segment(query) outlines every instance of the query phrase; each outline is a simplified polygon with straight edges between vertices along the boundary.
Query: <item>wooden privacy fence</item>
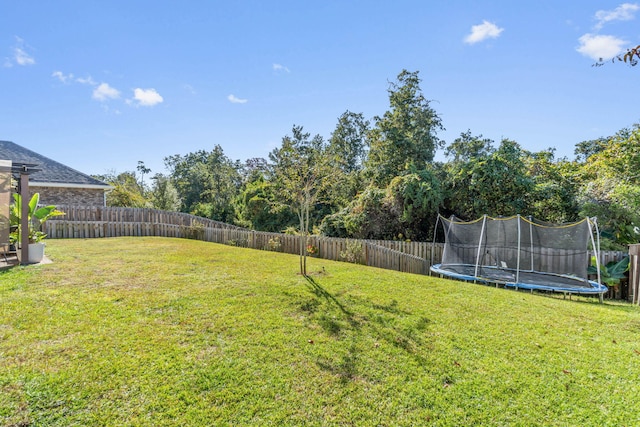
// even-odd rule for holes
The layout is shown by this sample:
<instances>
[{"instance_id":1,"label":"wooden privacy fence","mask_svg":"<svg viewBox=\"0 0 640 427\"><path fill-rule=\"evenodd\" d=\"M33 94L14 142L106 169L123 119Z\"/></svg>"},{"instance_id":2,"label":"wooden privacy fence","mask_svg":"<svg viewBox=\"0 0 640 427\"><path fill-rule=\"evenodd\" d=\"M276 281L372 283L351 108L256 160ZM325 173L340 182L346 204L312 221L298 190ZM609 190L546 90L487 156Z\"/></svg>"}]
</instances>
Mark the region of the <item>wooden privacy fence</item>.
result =
<instances>
[{"instance_id":1,"label":"wooden privacy fence","mask_svg":"<svg viewBox=\"0 0 640 427\"><path fill-rule=\"evenodd\" d=\"M242 247L294 254L299 254L301 241L299 236L250 230L220 222L188 214L145 208L59 206L66 215L52 218L43 224L43 231L51 238L89 238L135 236L148 236L188 238ZM329 260L353 262L369 266L418 274L428 274L432 262L437 263L441 262L444 245L426 242L365 240L310 236L307 244L311 247L311 256ZM600 261L603 265L612 260L618 260L626 254L620 252L601 252ZM556 254L549 255L558 258Z\"/></svg>"},{"instance_id":2,"label":"wooden privacy fence","mask_svg":"<svg viewBox=\"0 0 640 427\"><path fill-rule=\"evenodd\" d=\"M236 246L294 254L299 254L301 241L299 236L250 230L220 222L183 213L169 212L146 208L58 206L66 215L52 218L43 224L43 231L51 238L89 238L135 236L150 236L188 238ZM307 244L312 247L313 257L331 260L352 262L380 268L418 274L429 274L432 256L438 263L441 258L443 245L424 242L405 242L362 240L309 236Z\"/></svg>"},{"instance_id":3,"label":"wooden privacy fence","mask_svg":"<svg viewBox=\"0 0 640 427\"><path fill-rule=\"evenodd\" d=\"M197 224L207 227L221 228L226 229L242 229L242 228L222 222L212 220L180 212L172 212L146 208L100 207L102 206L58 206L57 208L66 214L63 216L54 217L48 221L56 220L61 221L70 221L93 222L98 221L118 223L147 223L168 224L182 226L190 226Z\"/></svg>"}]
</instances>

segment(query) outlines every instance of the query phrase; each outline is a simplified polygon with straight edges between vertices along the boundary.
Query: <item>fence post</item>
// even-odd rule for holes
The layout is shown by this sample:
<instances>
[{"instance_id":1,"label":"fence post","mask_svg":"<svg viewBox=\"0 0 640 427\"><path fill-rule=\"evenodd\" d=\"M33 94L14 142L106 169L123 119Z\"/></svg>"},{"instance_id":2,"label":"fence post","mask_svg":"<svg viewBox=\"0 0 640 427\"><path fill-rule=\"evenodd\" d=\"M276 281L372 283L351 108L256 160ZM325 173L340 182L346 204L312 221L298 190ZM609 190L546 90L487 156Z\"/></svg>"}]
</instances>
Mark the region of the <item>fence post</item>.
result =
<instances>
[{"instance_id":1,"label":"fence post","mask_svg":"<svg viewBox=\"0 0 640 427\"><path fill-rule=\"evenodd\" d=\"M634 304L640 305L640 244L633 244L629 245L630 267L629 290L629 294L628 299Z\"/></svg>"}]
</instances>

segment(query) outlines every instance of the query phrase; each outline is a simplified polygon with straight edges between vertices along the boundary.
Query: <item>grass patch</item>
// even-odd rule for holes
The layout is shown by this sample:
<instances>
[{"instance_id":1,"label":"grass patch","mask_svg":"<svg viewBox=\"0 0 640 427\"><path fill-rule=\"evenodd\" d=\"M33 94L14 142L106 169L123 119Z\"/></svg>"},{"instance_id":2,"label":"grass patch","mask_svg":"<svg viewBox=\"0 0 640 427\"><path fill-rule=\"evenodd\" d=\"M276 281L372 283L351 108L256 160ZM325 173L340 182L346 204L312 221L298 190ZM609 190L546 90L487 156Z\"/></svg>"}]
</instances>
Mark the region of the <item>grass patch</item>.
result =
<instances>
[{"instance_id":1,"label":"grass patch","mask_svg":"<svg viewBox=\"0 0 640 427\"><path fill-rule=\"evenodd\" d=\"M335 425L612 425L640 425L640 310L629 305L583 298L572 301L310 258L310 278L297 275L298 257L189 240L158 238L115 238L86 240L51 240L46 249L54 264L14 268L0 273L0 424L12 426Z\"/></svg>"}]
</instances>

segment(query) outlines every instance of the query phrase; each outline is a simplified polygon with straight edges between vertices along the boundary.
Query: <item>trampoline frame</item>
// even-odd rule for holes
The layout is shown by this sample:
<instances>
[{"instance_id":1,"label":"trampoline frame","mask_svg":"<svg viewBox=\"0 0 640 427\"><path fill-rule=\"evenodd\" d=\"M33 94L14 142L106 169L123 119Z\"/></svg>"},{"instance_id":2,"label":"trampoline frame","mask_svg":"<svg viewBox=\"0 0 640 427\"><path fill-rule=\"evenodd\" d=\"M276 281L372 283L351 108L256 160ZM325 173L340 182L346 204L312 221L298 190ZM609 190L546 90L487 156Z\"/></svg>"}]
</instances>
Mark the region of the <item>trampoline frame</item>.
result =
<instances>
[{"instance_id":1,"label":"trampoline frame","mask_svg":"<svg viewBox=\"0 0 640 427\"><path fill-rule=\"evenodd\" d=\"M592 287L580 286L573 287L551 286L537 283L533 283L510 281L505 281L489 277L466 275L443 269L441 264L437 264L430 267L431 272L443 276L457 280L469 282L488 284L502 285L507 288L547 291L563 293L593 295L602 295L608 291L607 287L595 281L585 280L579 277L532 271L525 272L530 275L551 276L586 284L588 283ZM513 271L515 274L515 269L507 269L491 266L482 266L483 269L494 269L504 271ZM471 268L475 268L475 266L470 264L459 264L459 266L465 266Z\"/></svg>"}]
</instances>

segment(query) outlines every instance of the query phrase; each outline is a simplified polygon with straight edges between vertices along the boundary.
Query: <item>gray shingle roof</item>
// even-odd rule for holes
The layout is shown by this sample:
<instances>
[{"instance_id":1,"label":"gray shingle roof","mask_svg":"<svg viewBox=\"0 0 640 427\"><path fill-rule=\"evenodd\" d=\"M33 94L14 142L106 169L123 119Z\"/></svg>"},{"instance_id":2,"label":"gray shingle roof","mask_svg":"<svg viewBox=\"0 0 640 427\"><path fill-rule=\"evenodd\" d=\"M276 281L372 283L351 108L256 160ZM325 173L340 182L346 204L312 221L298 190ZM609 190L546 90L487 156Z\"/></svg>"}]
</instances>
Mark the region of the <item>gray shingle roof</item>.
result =
<instances>
[{"instance_id":1,"label":"gray shingle roof","mask_svg":"<svg viewBox=\"0 0 640 427\"><path fill-rule=\"evenodd\" d=\"M14 165L23 164L35 164L42 170L29 175L29 182L43 185L48 183L57 185L68 184L78 187L85 186L91 187L102 186L110 189L109 185L90 176L62 164L49 158L32 151L12 142L0 140L0 159L11 160Z\"/></svg>"}]
</instances>

